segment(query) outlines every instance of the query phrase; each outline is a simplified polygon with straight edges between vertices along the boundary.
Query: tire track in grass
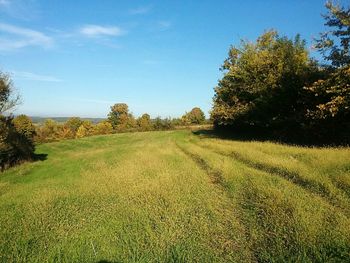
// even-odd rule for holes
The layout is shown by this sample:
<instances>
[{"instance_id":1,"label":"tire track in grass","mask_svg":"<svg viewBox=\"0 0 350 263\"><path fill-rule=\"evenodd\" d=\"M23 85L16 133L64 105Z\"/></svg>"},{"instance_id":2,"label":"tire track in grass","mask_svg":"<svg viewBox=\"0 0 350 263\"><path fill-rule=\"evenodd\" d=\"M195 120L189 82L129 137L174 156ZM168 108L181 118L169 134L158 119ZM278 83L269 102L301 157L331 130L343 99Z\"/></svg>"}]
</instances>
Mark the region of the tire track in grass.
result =
<instances>
[{"instance_id":1,"label":"tire track in grass","mask_svg":"<svg viewBox=\"0 0 350 263\"><path fill-rule=\"evenodd\" d=\"M228 200L228 204L232 207L231 211L235 211L235 208L231 201L233 197L232 197L227 189L227 185L224 179L222 172L211 167L203 158L196 154L189 152L185 147L181 146L175 141L175 144L179 150L192 160L198 167L206 173L211 180L211 183L219 189L221 194ZM235 217L242 229L244 236L244 243L249 247L249 251L251 251L251 258L250 262L257 262L255 253L250 247L250 237L245 225L242 223L240 218Z\"/></svg>"},{"instance_id":2,"label":"tire track in grass","mask_svg":"<svg viewBox=\"0 0 350 263\"><path fill-rule=\"evenodd\" d=\"M341 210L342 213L348 217L349 217L350 212L348 208L342 206L338 203L340 200L329 191L324 185L302 178L299 173L271 165L266 164L249 159L244 157L243 155L236 151L231 151L230 153L226 153L212 148L213 147L205 147L199 144L192 141L192 143L204 149L209 150L217 154L231 158L247 166L256 170L266 172L273 175L278 176L293 183L294 184L302 188L308 192L315 194L320 197L326 202L330 205Z\"/></svg>"},{"instance_id":3,"label":"tire track in grass","mask_svg":"<svg viewBox=\"0 0 350 263\"><path fill-rule=\"evenodd\" d=\"M178 148L179 149L187 156L197 164L201 169L205 171L205 172L209 177L210 178L212 183L220 185L220 186L225 188L226 187L225 183L223 179L222 172L218 170L216 170L209 166L207 162L202 158L198 155L192 153L187 150L183 147L181 146L177 143L175 143Z\"/></svg>"},{"instance_id":4,"label":"tire track in grass","mask_svg":"<svg viewBox=\"0 0 350 263\"><path fill-rule=\"evenodd\" d=\"M336 188L340 190L349 198L350 198L350 187L349 185L345 183L340 180L338 179L340 178L336 178L332 176L330 176L330 179L333 184Z\"/></svg>"}]
</instances>

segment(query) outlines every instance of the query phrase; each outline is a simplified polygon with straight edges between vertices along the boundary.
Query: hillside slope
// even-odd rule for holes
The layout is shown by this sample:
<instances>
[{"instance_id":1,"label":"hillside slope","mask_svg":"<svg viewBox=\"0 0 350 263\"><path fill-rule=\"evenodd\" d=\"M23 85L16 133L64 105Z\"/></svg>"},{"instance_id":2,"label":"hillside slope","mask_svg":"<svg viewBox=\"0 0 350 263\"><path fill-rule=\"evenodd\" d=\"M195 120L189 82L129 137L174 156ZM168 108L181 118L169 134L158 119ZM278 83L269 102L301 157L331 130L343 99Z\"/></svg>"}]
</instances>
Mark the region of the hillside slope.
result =
<instances>
[{"instance_id":1,"label":"hillside slope","mask_svg":"<svg viewBox=\"0 0 350 263\"><path fill-rule=\"evenodd\" d=\"M188 131L170 131L121 134L106 136L99 136L39 145L37 154L47 154L46 160L23 164L0 174L0 262L272 262L303 262L348 261L350 256L350 150L331 148L318 149L294 147L265 142L238 142L198 136Z\"/></svg>"}]
</instances>

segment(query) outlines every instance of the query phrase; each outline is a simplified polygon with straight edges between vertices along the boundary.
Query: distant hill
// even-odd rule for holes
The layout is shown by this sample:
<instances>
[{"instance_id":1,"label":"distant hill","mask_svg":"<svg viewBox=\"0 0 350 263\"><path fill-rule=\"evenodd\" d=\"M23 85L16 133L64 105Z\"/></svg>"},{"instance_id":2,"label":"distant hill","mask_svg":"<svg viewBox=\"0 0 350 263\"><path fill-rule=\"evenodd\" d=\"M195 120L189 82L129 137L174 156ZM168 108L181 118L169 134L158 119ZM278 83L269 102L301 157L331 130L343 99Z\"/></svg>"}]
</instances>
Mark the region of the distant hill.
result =
<instances>
[{"instance_id":1,"label":"distant hill","mask_svg":"<svg viewBox=\"0 0 350 263\"><path fill-rule=\"evenodd\" d=\"M34 124L39 124L45 122L45 120L50 119L51 119L57 122L62 123L66 122L70 117L46 117L30 116ZM80 118L83 120L90 121L95 124L104 120L106 119L104 118Z\"/></svg>"}]
</instances>

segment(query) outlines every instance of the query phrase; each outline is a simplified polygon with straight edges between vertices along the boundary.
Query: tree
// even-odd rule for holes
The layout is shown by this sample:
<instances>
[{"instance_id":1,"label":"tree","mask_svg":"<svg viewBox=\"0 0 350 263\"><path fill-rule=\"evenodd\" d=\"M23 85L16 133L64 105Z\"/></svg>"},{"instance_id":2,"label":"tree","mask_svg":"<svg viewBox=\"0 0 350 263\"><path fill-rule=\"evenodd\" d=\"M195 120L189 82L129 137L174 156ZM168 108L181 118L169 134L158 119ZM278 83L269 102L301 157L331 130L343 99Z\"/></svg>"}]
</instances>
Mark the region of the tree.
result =
<instances>
[{"instance_id":1,"label":"tree","mask_svg":"<svg viewBox=\"0 0 350 263\"><path fill-rule=\"evenodd\" d=\"M121 128L121 131L134 131L136 130L138 126L137 125L137 121L133 115L134 114L129 113L128 116L127 122L125 127Z\"/></svg>"},{"instance_id":2,"label":"tree","mask_svg":"<svg viewBox=\"0 0 350 263\"><path fill-rule=\"evenodd\" d=\"M161 117L157 116L159 117L156 117L153 121L153 129L156 130L161 130L163 129L163 125Z\"/></svg>"},{"instance_id":3,"label":"tree","mask_svg":"<svg viewBox=\"0 0 350 263\"><path fill-rule=\"evenodd\" d=\"M19 95L15 93L12 81L8 75L1 72L0 73L0 115L4 115L4 114L12 109L19 104L20 100L20 99Z\"/></svg>"},{"instance_id":4,"label":"tree","mask_svg":"<svg viewBox=\"0 0 350 263\"><path fill-rule=\"evenodd\" d=\"M32 143L34 138L35 132L35 127L32 122L32 120L27 116L22 114L17 116L13 119L13 123L15 128L19 133L23 135L29 140L30 140Z\"/></svg>"},{"instance_id":5,"label":"tree","mask_svg":"<svg viewBox=\"0 0 350 263\"><path fill-rule=\"evenodd\" d=\"M15 94L12 82L9 76L0 72L0 170L2 170L9 166L13 165L24 160L29 160L33 158L35 149L33 141L34 129L30 119L23 115L19 116L14 120L11 111L19 102L19 95Z\"/></svg>"},{"instance_id":6,"label":"tree","mask_svg":"<svg viewBox=\"0 0 350 263\"><path fill-rule=\"evenodd\" d=\"M94 131L94 126L91 121L90 121L86 120L88 121L83 121L82 125L85 127L87 134L87 136L89 136L93 135Z\"/></svg>"},{"instance_id":7,"label":"tree","mask_svg":"<svg viewBox=\"0 0 350 263\"><path fill-rule=\"evenodd\" d=\"M138 118L137 123L139 127L140 130L143 131L150 131L152 129L152 125L150 117L150 115L146 113L144 114L140 117Z\"/></svg>"},{"instance_id":8,"label":"tree","mask_svg":"<svg viewBox=\"0 0 350 263\"><path fill-rule=\"evenodd\" d=\"M317 65L309 56L304 40L297 36L293 39L279 36L277 32L272 30L266 32L257 39L256 43L242 41L240 47L231 47L228 58L224 62L222 68L224 75L215 89L214 102L211 117L216 127L228 126L253 130L273 130L286 132L300 128L304 115L303 109L304 104L298 102L305 92L303 87L316 79Z\"/></svg>"},{"instance_id":9,"label":"tree","mask_svg":"<svg viewBox=\"0 0 350 263\"><path fill-rule=\"evenodd\" d=\"M109 121L112 125L114 129L117 129L117 127L127 122L128 116L128 108L127 104L123 103L118 103L112 106L111 105L111 110L109 114L108 115L108 119Z\"/></svg>"},{"instance_id":10,"label":"tree","mask_svg":"<svg viewBox=\"0 0 350 263\"><path fill-rule=\"evenodd\" d=\"M89 121L83 121L83 122L78 129L76 133L76 138L80 138L89 136L93 135L94 131L94 128L91 122Z\"/></svg>"},{"instance_id":11,"label":"tree","mask_svg":"<svg viewBox=\"0 0 350 263\"><path fill-rule=\"evenodd\" d=\"M315 46L323 55L325 59L331 62L334 67L340 67L345 66L350 64L350 7L346 8L339 5L334 4L331 0L326 3L326 8L328 9L328 13L324 17L326 21L324 24L330 28L327 32L321 33L320 38L316 40L316 44Z\"/></svg>"},{"instance_id":12,"label":"tree","mask_svg":"<svg viewBox=\"0 0 350 263\"><path fill-rule=\"evenodd\" d=\"M167 118L163 119L159 116L152 121L153 125L153 129L156 130L168 130L173 128L173 124L171 118Z\"/></svg>"},{"instance_id":13,"label":"tree","mask_svg":"<svg viewBox=\"0 0 350 263\"><path fill-rule=\"evenodd\" d=\"M124 103L118 103L112 106L111 105L111 110L109 114L108 115L108 120L112 125L114 130L119 131L126 131L128 130L136 127L136 121L132 114L130 113L129 112L128 105Z\"/></svg>"},{"instance_id":14,"label":"tree","mask_svg":"<svg viewBox=\"0 0 350 263\"><path fill-rule=\"evenodd\" d=\"M18 119L14 122L12 116L5 117L0 115L0 131L1 129L0 138L0 171L8 167L25 160L29 160L33 159L35 149L32 136L33 136L32 129L29 122L22 117ZM23 119L25 122L21 123Z\"/></svg>"},{"instance_id":15,"label":"tree","mask_svg":"<svg viewBox=\"0 0 350 263\"><path fill-rule=\"evenodd\" d=\"M59 135L60 126L59 126L57 122L51 119L46 119L48 120L45 120L44 124L37 128L35 140L38 142L49 142L54 141L60 138Z\"/></svg>"},{"instance_id":16,"label":"tree","mask_svg":"<svg viewBox=\"0 0 350 263\"><path fill-rule=\"evenodd\" d=\"M178 126L180 126L184 124L182 120L182 118L173 118L171 121L173 127Z\"/></svg>"},{"instance_id":17,"label":"tree","mask_svg":"<svg viewBox=\"0 0 350 263\"><path fill-rule=\"evenodd\" d=\"M321 139L331 139L333 142L337 140L343 143L350 143L350 135L348 131L350 130L350 56L349 52L350 38L350 7L346 8L336 5L331 2L327 2L326 6L329 12L324 17L326 21L325 25L332 28L326 32L321 34L321 38L317 40L316 46L323 55L326 60L331 61L331 67L327 66L323 67L323 76L318 80L305 88L310 97L307 109L308 124L307 127L312 135Z\"/></svg>"},{"instance_id":18,"label":"tree","mask_svg":"<svg viewBox=\"0 0 350 263\"><path fill-rule=\"evenodd\" d=\"M57 133L59 139L70 139L74 138L76 133L73 132L70 128L65 125L61 126L60 125Z\"/></svg>"},{"instance_id":19,"label":"tree","mask_svg":"<svg viewBox=\"0 0 350 263\"><path fill-rule=\"evenodd\" d=\"M76 138L82 138L87 136L88 132L84 125L81 125L78 129L76 133Z\"/></svg>"},{"instance_id":20,"label":"tree","mask_svg":"<svg viewBox=\"0 0 350 263\"><path fill-rule=\"evenodd\" d=\"M204 123L205 119L205 117L204 113L199 107L195 107L189 112L182 116L182 122L186 124L200 124Z\"/></svg>"},{"instance_id":21,"label":"tree","mask_svg":"<svg viewBox=\"0 0 350 263\"><path fill-rule=\"evenodd\" d=\"M113 132L113 128L110 122L106 121L103 121L101 122L96 125L95 124L94 130L94 134L98 135L99 134L111 134Z\"/></svg>"},{"instance_id":22,"label":"tree","mask_svg":"<svg viewBox=\"0 0 350 263\"><path fill-rule=\"evenodd\" d=\"M64 125L65 127L69 128L72 132L73 134L77 134L76 133L78 129L83 123L83 121L78 117L71 117L73 118L69 118Z\"/></svg>"}]
</instances>

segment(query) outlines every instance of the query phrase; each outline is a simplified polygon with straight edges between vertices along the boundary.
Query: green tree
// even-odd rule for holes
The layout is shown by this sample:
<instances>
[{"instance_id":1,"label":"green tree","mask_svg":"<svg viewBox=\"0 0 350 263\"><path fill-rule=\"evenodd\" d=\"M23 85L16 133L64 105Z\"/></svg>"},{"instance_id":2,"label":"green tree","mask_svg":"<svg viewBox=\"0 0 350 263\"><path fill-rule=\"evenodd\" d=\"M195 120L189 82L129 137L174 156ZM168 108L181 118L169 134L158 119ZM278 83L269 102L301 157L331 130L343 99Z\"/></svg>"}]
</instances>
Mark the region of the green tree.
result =
<instances>
[{"instance_id":1,"label":"green tree","mask_svg":"<svg viewBox=\"0 0 350 263\"><path fill-rule=\"evenodd\" d=\"M326 21L325 24L330 29L325 32L320 34L320 38L316 40L316 44L315 46L323 55L326 60L330 61L332 65L336 67L340 67L345 66L350 64L350 7L346 8L339 5L335 4L331 1L326 2L326 8L328 9L328 13L324 17Z\"/></svg>"},{"instance_id":2,"label":"green tree","mask_svg":"<svg viewBox=\"0 0 350 263\"><path fill-rule=\"evenodd\" d=\"M114 130L119 131L125 131L129 130L133 128L136 128L137 124L135 119L131 113L129 113L128 105L124 103L118 103L112 106L111 105L111 110L109 114L108 115L108 120L112 125Z\"/></svg>"},{"instance_id":3,"label":"green tree","mask_svg":"<svg viewBox=\"0 0 350 263\"><path fill-rule=\"evenodd\" d=\"M29 140L30 140L32 143L34 138L35 132L35 127L32 122L32 120L27 116L22 114L17 116L13 119L13 123L15 128L19 133L23 135Z\"/></svg>"},{"instance_id":4,"label":"green tree","mask_svg":"<svg viewBox=\"0 0 350 263\"><path fill-rule=\"evenodd\" d=\"M99 134L111 134L113 132L113 128L110 122L106 121L102 121L95 125L94 130L94 134L98 135Z\"/></svg>"},{"instance_id":5,"label":"green tree","mask_svg":"<svg viewBox=\"0 0 350 263\"><path fill-rule=\"evenodd\" d=\"M81 125L78 129L76 133L76 138L82 138L88 136L87 133L88 135L88 130L86 129L84 125Z\"/></svg>"},{"instance_id":6,"label":"green tree","mask_svg":"<svg viewBox=\"0 0 350 263\"><path fill-rule=\"evenodd\" d=\"M204 113L199 107L195 107L189 112L182 116L182 122L185 124L200 124L204 123L205 119L205 117Z\"/></svg>"},{"instance_id":7,"label":"green tree","mask_svg":"<svg viewBox=\"0 0 350 263\"><path fill-rule=\"evenodd\" d=\"M68 127L64 125L61 126L60 125L57 133L59 139L70 139L75 138L75 134L77 133L73 133L73 131Z\"/></svg>"},{"instance_id":8,"label":"green tree","mask_svg":"<svg viewBox=\"0 0 350 263\"><path fill-rule=\"evenodd\" d=\"M167 118L163 119L162 118L158 116L152 121L153 125L153 129L156 130L168 130L173 128L174 127L171 118Z\"/></svg>"},{"instance_id":9,"label":"green tree","mask_svg":"<svg viewBox=\"0 0 350 263\"><path fill-rule=\"evenodd\" d=\"M21 132L16 129L15 125L11 116L7 117L0 115L0 167L0 171L8 167L25 160L29 160L33 159L35 147L33 142L23 130Z\"/></svg>"},{"instance_id":10,"label":"green tree","mask_svg":"<svg viewBox=\"0 0 350 263\"><path fill-rule=\"evenodd\" d=\"M280 37L276 31L268 31L257 39L256 43L246 41L242 41L240 47L231 47L228 58L224 62L222 68L224 75L215 89L214 104L211 113L211 117L216 127L223 126L244 127L250 129L256 129L290 130L298 128L304 117L303 109L304 105L298 102L304 91L303 87L308 83L312 83L316 79L317 65L310 58L304 42L298 35L293 40L286 37Z\"/></svg>"},{"instance_id":11,"label":"green tree","mask_svg":"<svg viewBox=\"0 0 350 263\"><path fill-rule=\"evenodd\" d=\"M42 143L44 142L48 142L57 140L61 137L59 137L59 133L60 127L57 122L51 119L46 119L48 120L45 120L44 124L40 126L37 128L35 140Z\"/></svg>"},{"instance_id":12,"label":"green tree","mask_svg":"<svg viewBox=\"0 0 350 263\"><path fill-rule=\"evenodd\" d=\"M8 75L1 72L0 73L0 115L4 115L5 113L10 111L12 109L19 104L20 100L20 99L19 95L15 93L14 87L12 81Z\"/></svg>"},{"instance_id":13,"label":"green tree","mask_svg":"<svg viewBox=\"0 0 350 263\"><path fill-rule=\"evenodd\" d=\"M331 66L325 66L323 69L323 76L317 81L305 88L308 92L310 97L307 109L307 114L308 120L307 127L312 135L321 139L331 139L333 142L337 140L342 143L350 143L350 56L349 52L350 38L350 7L346 8L336 5L331 2L327 2L326 6L329 12L325 16L326 24L330 29L326 32L321 34L321 38L317 40L316 46L323 55L325 59L331 62Z\"/></svg>"},{"instance_id":14,"label":"green tree","mask_svg":"<svg viewBox=\"0 0 350 263\"><path fill-rule=\"evenodd\" d=\"M2 170L9 166L13 165L24 160L31 160L34 156L34 151L35 149L33 141L34 130L30 119L25 116L18 116L14 121L11 110L19 103L19 96L15 94L13 84L9 76L0 72L0 170Z\"/></svg>"},{"instance_id":15,"label":"green tree","mask_svg":"<svg viewBox=\"0 0 350 263\"><path fill-rule=\"evenodd\" d=\"M78 117L71 117L73 118L69 118L64 125L65 127L69 128L72 132L73 134L77 134L76 133L78 129L83 123L83 121Z\"/></svg>"},{"instance_id":16,"label":"green tree","mask_svg":"<svg viewBox=\"0 0 350 263\"><path fill-rule=\"evenodd\" d=\"M83 121L83 122L78 129L76 133L76 138L80 138L90 136L94 134L94 128L91 122L92 121Z\"/></svg>"},{"instance_id":17,"label":"green tree","mask_svg":"<svg viewBox=\"0 0 350 263\"><path fill-rule=\"evenodd\" d=\"M129 112L128 107L128 105L124 103L118 103L112 106L111 105L111 110L109 114L108 115L108 120L112 125L114 129L116 129L127 122Z\"/></svg>"},{"instance_id":18,"label":"green tree","mask_svg":"<svg viewBox=\"0 0 350 263\"><path fill-rule=\"evenodd\" d=\"M139 127L140 130L143 131L148 131L152 130L152 126L151 119L149 114L146 113L144 114L140 117L138 118L137 123Z\"/></svg>"},{"instance_id":19,"label":"green tree","mask_svg":"<svg viewBox=\"0 0 350 263\"><path fill-rule=\"evenodd\" d=\"M178 126L184 125L183 120L182 122L182 118L174 118L171 120L172 124L173 127Z\"/></svg>"},{"instance_id":20,"label":"green tree","mask_svg":"<svg viewBox=\"0 0 350 263\"><path fill-rule=\"evenodd\" d=\"M129 113L128 116L128 118L126 126L123 128L121 129L124 131L133 131L137 130L138 124L137 126L137 121L133 115L134 114Z\"/></svg>"}]
</instances>

